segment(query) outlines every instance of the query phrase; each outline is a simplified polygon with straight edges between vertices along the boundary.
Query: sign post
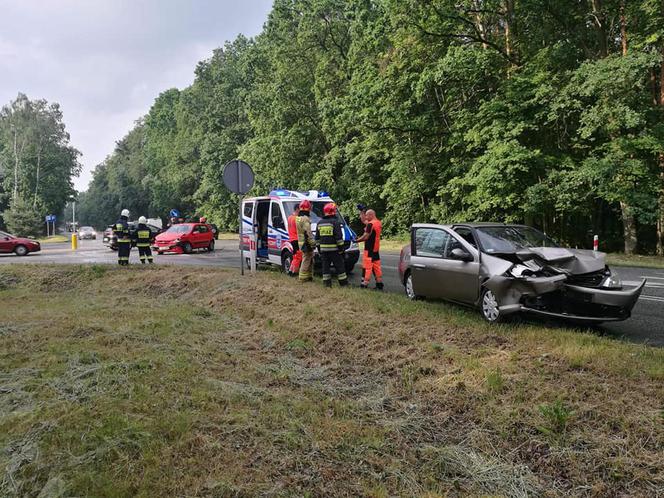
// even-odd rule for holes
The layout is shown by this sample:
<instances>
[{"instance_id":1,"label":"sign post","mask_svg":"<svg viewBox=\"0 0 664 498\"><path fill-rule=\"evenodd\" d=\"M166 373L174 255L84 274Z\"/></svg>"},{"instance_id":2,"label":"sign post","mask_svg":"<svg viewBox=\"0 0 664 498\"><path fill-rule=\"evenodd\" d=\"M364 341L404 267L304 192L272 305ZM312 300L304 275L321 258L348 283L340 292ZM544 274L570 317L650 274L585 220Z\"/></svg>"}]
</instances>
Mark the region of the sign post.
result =
<instances>
[{"instance_id":1,"label":"sign post","mask_svg":"<svg viewBox=\"0 0 664 498\"><path fill-rule=\"evenodd\" d=\"M239 214L238 218L239 222L240 260L241 274L244 275L244 233L242 213L242 208L243 196L250 191L254 184L254 173L250 165L243 161L237 159L229 162L224 166L223 173L223 178L225 186L232 192L240 195L239 204ZM255 251L251 249L255 246L255 240L253 222L252 225L249 245L252 258L252 271L255 271Z\"/></svg>"}]
</instances>

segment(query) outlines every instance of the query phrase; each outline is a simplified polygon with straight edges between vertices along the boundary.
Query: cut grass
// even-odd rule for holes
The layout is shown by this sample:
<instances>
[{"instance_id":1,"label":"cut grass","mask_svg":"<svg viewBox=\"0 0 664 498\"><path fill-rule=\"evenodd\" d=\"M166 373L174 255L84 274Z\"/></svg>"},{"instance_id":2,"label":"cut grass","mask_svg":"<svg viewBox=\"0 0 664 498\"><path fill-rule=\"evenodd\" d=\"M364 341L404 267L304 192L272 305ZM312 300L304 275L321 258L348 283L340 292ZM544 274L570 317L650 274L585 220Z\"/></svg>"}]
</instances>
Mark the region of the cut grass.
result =
<instances>
[{"instance_id":1,"label":"cut grass","mask_svg":"<svg viewBox=\"0 0 664 498\"><path fill-rule=\"evenodd\" d=\"M42 244L54 243L58 243L69 242L70 240L69 236L63 235L57 235L53 236L36 239L36 240Z\"/></svg>"},{"instance_id":2,"label":"cut grass","mask_svg":"<svg viewBox=\"0 0 664 498\"><path fill-rule=\"evenodd\" d=\"M664 350L623 343L586 333L528 325L489 327L473 313L436 303L410 302L398 296L335 288L327 292L316 284L303 285L269 271L245 279L229 271L173 267L141 268L28 266L1 268L0 274L0 495L33 496L322 496L591 495L656 496L664 486L664 444L663 409Z\"/></svg>"},{"instance_id":3,"label":"cut grass","mask_svg":"<svg viewBox=\"0 0 664 498\"><path fill-rule=\"evenodd\" d=\"M656 256L632 255L627 255L620 253L611 253L607 255L607 262L609 265L620 266L626 266L650 268L660 269L664 269L664 257Z\"/></svg>"}]
</instances>

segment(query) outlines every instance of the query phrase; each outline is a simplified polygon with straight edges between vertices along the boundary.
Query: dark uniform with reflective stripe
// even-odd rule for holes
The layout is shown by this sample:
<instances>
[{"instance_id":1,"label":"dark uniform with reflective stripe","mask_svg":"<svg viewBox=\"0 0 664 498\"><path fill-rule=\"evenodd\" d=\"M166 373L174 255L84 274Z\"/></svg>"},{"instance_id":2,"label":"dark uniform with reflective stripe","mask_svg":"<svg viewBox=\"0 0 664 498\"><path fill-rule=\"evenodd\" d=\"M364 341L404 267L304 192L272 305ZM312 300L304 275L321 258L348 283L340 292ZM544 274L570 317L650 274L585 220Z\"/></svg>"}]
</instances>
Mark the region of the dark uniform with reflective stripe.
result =
<instances>
[{"instance_id":1,"label":"dark uniform with reflective stripe","mask_svg":"<svg viewBox=\"0 0 664 498\"><path fill-rule=\"evenodd\" d=\"M139 252L139 257L142 264L145 264L146 262L153 263L153 258L151 250L152 233L147 225L143 224L139 224L135 232L135 236L136 246Z\"/></svg>"},{"instance_id":2,"label":"dark uniform with reflective stripe","mask_svg":"<svg viewBox=\"0 0 664 498\"><path fill-rule=\"evenodd\" d=\"M344 241L342 227L336 216L325 216L318 222L315 236L322 262L323 281L326 286L330 287L332 283L331 266L335 266L340 286L348 285L347 276L345 271L344 254Z\"/></svg>"},{"instance_id":3,"label":"dark uniform with reflective stripe","mask_svg":"<svg viewBox=\"0 0 664 498\"><path fill-rule=\"evenodd\" d=\"M116 222L113 228L113 232L117 239L118 253L118 263L121 265L128 265L131 248L131 239L127 217L121 216Z\"/></svg>"}]
</instances>

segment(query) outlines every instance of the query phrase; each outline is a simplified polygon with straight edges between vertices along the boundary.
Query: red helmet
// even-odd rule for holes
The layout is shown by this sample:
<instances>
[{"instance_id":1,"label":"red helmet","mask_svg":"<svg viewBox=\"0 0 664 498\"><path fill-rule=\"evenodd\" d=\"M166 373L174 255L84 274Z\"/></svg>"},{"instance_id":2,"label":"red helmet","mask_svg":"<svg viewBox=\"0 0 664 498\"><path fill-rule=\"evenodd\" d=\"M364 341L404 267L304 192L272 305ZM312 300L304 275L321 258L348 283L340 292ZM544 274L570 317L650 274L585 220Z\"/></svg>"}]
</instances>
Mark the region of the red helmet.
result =
<instances>
[{"instance_id":1,"label":"red helmet","mask_svg":"<svg viewBox=\"0 0 664 498\"><path fill-rule=\"evenodd\" d=\"M310 201L305 199L300 202L299 207L300 210L309 211L311 210L312 205Z\"/></svg>"},{"instance_id":2,"label":"red helmet","mask_svg":"<svg viewBox=\"0 0 664 498\"><path fill-rule=\"evenodd\" d=\"M323 209L323 212L325 216L332 216L336 215L337 211L337 207L335 203L331 202L326 204Z\"/></svg>"}]
</instances>

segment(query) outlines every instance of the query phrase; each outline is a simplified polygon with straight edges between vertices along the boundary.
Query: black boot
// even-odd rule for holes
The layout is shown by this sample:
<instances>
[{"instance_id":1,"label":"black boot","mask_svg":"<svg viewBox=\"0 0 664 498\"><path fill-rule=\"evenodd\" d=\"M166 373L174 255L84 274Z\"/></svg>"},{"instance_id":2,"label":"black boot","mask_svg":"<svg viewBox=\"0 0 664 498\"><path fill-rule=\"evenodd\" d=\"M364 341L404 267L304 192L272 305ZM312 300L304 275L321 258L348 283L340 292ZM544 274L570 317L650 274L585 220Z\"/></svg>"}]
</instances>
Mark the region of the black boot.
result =
<instances>
[{"instance_id":1,"label":"black boot","mask_svg":"<svg viewBox=\"0 0 664 498\"><path fill-rule=\"evenodd\" d=\"M332 287L332 281L330 280L324 280L324 282L323 282L325 287L330 288Z\"/></svg>"},{"instance_id":2,"label":"black boot","mask_svg":"<svg viewBox=\"0 0 664 498\"><path fill-rule=\"evenodd\" d=\"M384 288L384 286L382 282L377 282L376 285L376 290L382 291Z\"/></svg>"},{"instance_id":3,"label":"black boot","mask_svg":"<svg viewBox=\"0 0 664 498\"><path fill-rule=\"evenodd\" d=\"M344 287L348 285L348 280L346 279L341 279L343 280L339 280L339 285L342 287Z\"/></svg>"}]
</instances>

